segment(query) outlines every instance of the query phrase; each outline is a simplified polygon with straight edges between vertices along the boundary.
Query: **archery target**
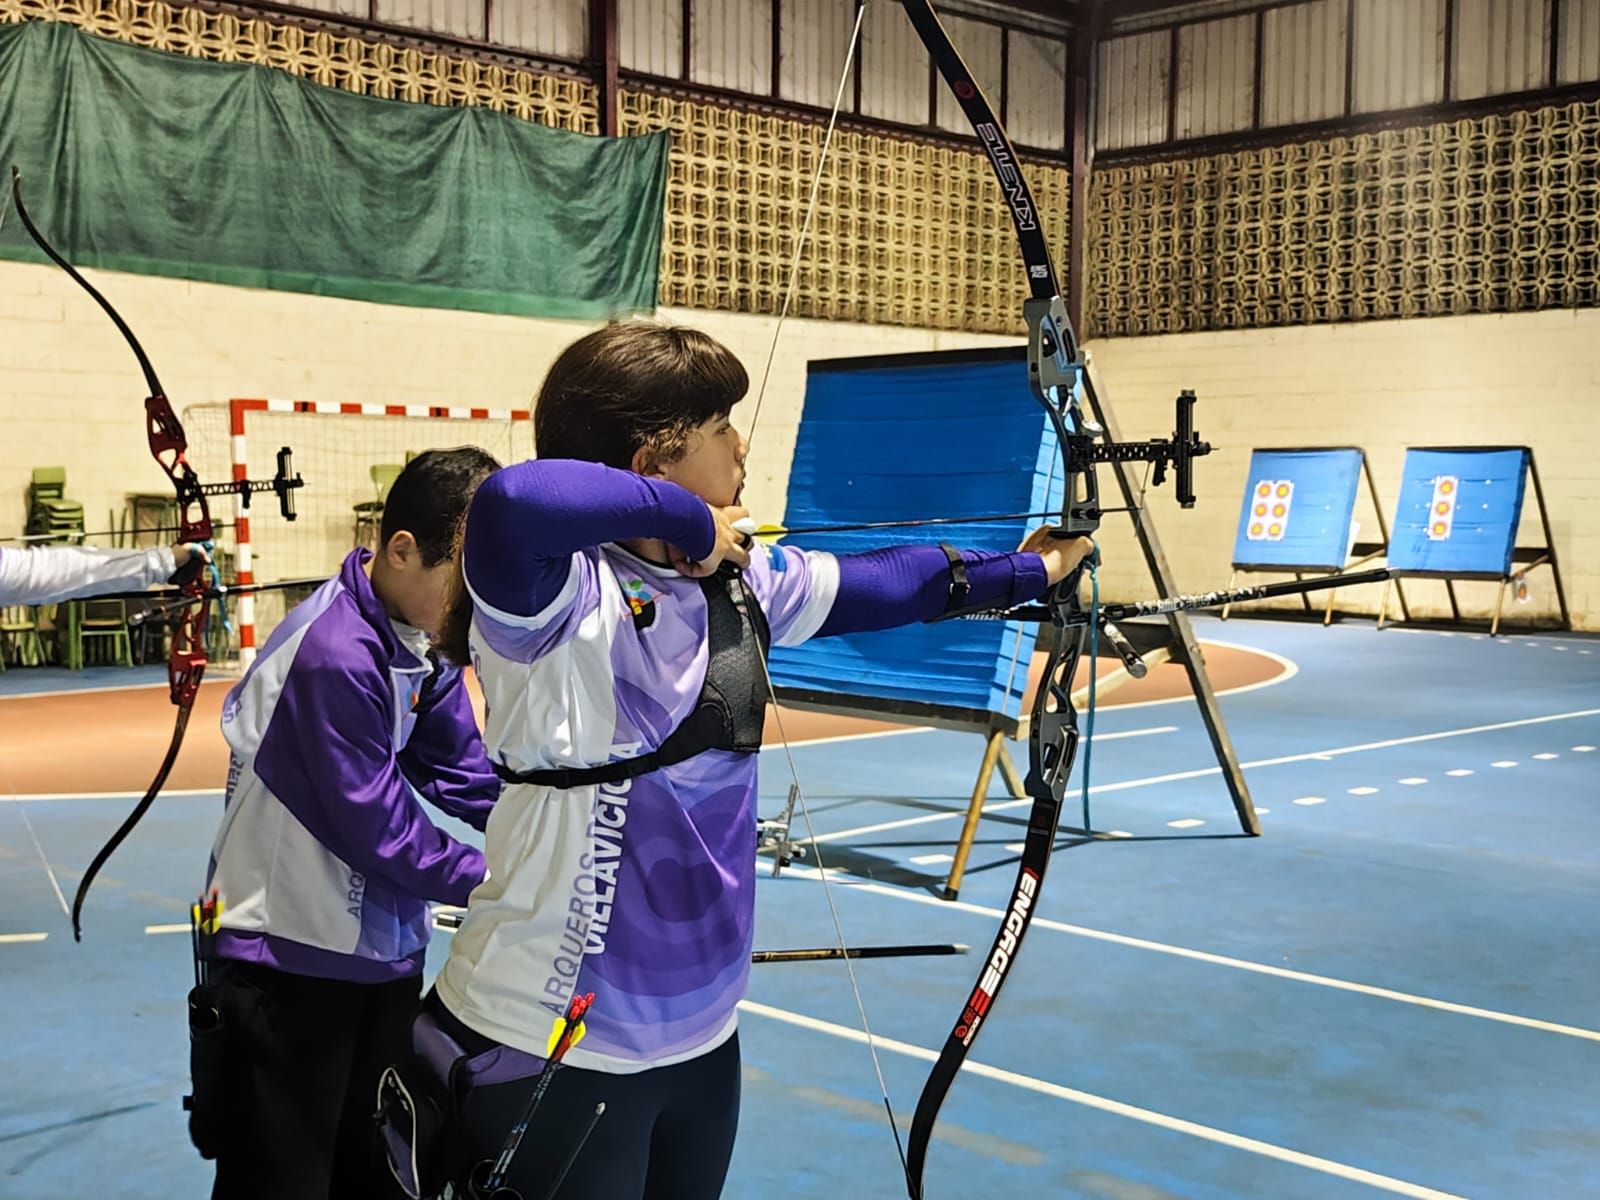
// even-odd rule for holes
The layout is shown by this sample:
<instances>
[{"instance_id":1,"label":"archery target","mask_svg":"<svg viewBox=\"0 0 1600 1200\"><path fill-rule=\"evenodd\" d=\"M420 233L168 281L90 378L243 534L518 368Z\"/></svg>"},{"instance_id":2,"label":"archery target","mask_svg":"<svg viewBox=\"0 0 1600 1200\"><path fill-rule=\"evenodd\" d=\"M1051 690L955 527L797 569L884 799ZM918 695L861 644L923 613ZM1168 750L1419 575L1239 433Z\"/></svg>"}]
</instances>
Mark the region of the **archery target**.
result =
<instances>
[{"instance_id":1,"label":"archery target","mask_svg":"<svg viewBox=\"0 0 1600 1200\"><path fill-rule=\"evenodd\" d=\"M1291 480L1260 480L1253 484L1250 517L1246 532L1247 541L1281 541L1287 532L1295 483Z\"/></svg>"},{"instance_id":2,"label":"archery target","mask_svg":"<svg viewBox=\"0 0 1600 1200\"><path fill-rule=\"evenodd\" d=\"M1458 503L1459 477L1451 475L1442 475L1435 478L1427 517L1427 538L1433 541L1447 540L1450 536Z\"/></svg>"}]
</instances>

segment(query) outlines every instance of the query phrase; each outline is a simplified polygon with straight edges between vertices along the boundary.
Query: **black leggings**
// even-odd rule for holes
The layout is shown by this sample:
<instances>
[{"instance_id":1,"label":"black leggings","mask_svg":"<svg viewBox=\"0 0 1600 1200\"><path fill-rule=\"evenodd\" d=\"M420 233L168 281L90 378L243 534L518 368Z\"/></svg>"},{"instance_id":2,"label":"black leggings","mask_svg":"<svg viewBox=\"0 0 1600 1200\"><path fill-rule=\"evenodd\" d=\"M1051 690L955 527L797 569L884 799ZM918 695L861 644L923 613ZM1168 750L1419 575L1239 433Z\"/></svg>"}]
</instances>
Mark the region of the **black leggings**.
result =
<instances>
[{"instance_id":1,"label":"black leggings","mask_svg":"<svg viewBox=\"0 0 1600 1200\"><path fill-rule=\"evenodd\" d=\"M721 1194L736 1134L740 1099L740 1057L736 1034L711 1052L681 1063L630 1074L616 1074L569 1067L559 1067L513 1160L508 1181L527 1200L715 1200ZM461 1161L496 1158L512 1126L521 1117L533 1085L532 1078L476 1088L465 1098L460 1115ZM477 1054L497 1044L463 1025L431 993L425 1005L440 1023L469 1053ZM550 1192L556 1176L602 1102L606 1107L557 1192Z\"/></svg>"},{"instance_id":2,"label":"black leggings","mask_svg":"<svg viewBox=\"0 0 1600 1200\"><path fill-rule=\"evenodd\" d=\"M420 975L372 985L290 974L254 963L226 961L212 969L220 979L222 1007L227 1028L225 1111L230 1132L217 1159L212 1200L326 1200L330 1197L400 1197L375 1148L371 1116L380 1071L407 1051L421 983Z\"/></svg>"}]
</instances>

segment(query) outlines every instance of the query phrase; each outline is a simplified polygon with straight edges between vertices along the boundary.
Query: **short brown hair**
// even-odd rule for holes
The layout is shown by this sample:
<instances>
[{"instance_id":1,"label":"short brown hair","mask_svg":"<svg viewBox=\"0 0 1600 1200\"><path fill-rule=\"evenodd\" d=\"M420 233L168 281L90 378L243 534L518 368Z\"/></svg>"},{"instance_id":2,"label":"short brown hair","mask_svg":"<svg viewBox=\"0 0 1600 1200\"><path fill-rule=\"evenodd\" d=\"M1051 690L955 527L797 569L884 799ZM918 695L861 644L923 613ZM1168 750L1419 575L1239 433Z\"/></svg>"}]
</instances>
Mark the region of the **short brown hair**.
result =
<instances>
[{"instance_id":1,"label":"short brown hair","mask_svg":"<svg viewBox=\"0 0 1600 1200\"><path fill-rule=\"evenodd\" d=\"M638 449L646 448L664 465L675 461L687 451L690 432L709 419L727 415L749 388L745 368L727 347L699 330L647 321L612 323L579 339L562 352L547 375L536 402L534 416L535 445L538 457L580 459L629 470Z\"/></svg>"}]
</instances>

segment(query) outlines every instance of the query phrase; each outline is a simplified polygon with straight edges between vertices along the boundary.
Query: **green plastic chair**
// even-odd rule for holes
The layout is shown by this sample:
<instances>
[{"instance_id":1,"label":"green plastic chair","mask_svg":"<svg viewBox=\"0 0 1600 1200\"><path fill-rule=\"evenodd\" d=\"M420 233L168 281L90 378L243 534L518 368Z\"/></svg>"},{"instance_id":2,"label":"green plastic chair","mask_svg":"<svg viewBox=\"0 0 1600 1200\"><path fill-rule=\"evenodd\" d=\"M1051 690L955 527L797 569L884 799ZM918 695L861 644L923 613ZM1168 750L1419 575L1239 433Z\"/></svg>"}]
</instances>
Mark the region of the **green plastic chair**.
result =
<instances>
[{"instance_id":1,"label":"green plastic chair","mask_svg":"<svg viewBox=\"0 0 1600 1200\"><path fill-rule=\"evenodd\" d=\"M133 666L131 639L126 601L102 598L68 602L62 606L66 614L64 634L66 665L72 670L81 670L85 665L87 643L92 640L109 639L112 662L127 667Z\"/></svg>"},{"instance_id":2,"label":"green plastic chair","mask_svg":"<svg viewBox=\"0 0 1600 1200\"><path fill-rule=\"evenodd\" d=\"M394 482L403 469L401 464L386 463L369 466L369 476L374 486L376 496L373 500L360 502L353 506L355 517L355 546L368 545L368 537L374 545L378 537L387 495Z\"/></svg>"},{"instance_id":3,"label":"green plastic chair","mask_svg":"<svg viewBox=\"0 0 1600 1200\"><path fill-rule=\"evenodd\" d=\"M27 530L29 535L49 535L58 540L72 540L73 533L81 535L85 528L82 504L65 497L66 471L61 467L46 467L33 469L29 488Z\"/></svg>"},{"instance_id":4,"label":"green plastic chair","mask_svg":"<svg viewBox=\"0 0 1600 1200\"><path fill-rule=\"evenodd\" d=\"M44 662L43 645L39 635L39 616L37 606L18 605L0 608L0 671L6 670L7 651L12 653L16 666L38 666Z\"/></svg>"}]
</instances>

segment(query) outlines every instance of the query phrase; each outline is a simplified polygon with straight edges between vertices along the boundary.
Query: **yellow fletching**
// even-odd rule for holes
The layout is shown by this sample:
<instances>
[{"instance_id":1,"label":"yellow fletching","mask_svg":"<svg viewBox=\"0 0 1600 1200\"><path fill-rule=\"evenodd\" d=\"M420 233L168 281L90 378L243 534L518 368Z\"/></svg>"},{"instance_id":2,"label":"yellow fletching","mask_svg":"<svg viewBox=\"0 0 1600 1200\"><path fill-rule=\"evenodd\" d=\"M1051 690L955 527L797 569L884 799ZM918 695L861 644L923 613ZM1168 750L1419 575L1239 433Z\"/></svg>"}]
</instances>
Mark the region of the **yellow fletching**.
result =
<instances>
[{"instance_id":1,"label":"yellow fletching","mask_svg":"<svg viewBox=\"0 0 1600 1200\"><path fill-rule=\"evenodd\" d=\"M558 1044L566 1028L565 1018L556 1018L547 1045L547 1057L554 1054ZM586 1033L586 1024L580 1020L573 1028L568 1046L569 1049L579 1043Z\"/></svg>"},{"instance_id":2,"label":"yellow fletching","mask_svg":"<svg viewBox=\"0 0 1600 1200\"><path fill-rule=\"evenodd\" d=\"M220 927L220 920L224 907L222 900L219 895L209 906L209 918L202 917L202 909L200 903L192 904L191 909L191 921L201 933L215 935Z\"/></svg>"}]
</instances>

